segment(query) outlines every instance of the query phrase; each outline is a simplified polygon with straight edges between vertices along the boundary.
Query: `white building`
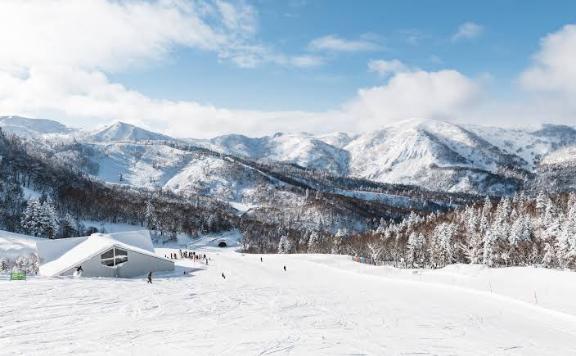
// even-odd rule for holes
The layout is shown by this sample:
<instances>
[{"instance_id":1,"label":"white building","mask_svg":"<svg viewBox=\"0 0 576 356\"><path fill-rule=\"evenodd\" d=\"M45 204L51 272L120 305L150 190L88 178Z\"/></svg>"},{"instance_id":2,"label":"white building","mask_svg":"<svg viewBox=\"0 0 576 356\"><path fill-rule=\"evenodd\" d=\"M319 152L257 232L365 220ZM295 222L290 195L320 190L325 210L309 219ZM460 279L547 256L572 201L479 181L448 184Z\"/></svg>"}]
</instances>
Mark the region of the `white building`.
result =
<instances>
[{"instance_id":1,"label":"white building","mask_svg":"<svg viewBox=\"0 0 576 356\"><path fill-rule=\"evenodd\" d=\"M38 241L37 246L40 262L40 274L49 277L74 275L78 267L82 266L82 276L91 277L117 277L128 278L146 275L150 272L174 271L174 262L155 254L148 230L122 233L108 234L94 234L88 237L83 237L53 240Z\"/></svg>"}]
</instances>

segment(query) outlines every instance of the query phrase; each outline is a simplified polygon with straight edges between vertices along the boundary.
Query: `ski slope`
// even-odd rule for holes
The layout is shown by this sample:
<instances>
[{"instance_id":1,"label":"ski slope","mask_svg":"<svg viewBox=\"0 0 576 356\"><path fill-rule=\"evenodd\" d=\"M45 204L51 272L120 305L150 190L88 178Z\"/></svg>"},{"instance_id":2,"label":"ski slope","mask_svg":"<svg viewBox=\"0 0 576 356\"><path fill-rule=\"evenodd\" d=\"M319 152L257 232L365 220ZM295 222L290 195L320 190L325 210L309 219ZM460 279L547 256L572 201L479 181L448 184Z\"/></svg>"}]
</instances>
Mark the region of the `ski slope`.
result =
<instances>
[{"instance_id":1,"label":"ski slope","mask_svg":"<svg viewBox=\"0 0 576 356\"><path fill-rule=\"evenodd\" d=\"M201 250L211 258L208 265L185 260L177 262L178 268L174 275L156 276L151 286L142 279L61 279L33 278L25 282L0 281L0 355L69 355L90 354L139 355L497 355L576 355L576 315L573 288L564 290L563 300L550 300L545 307L518 298L523 294L533 295L523 282L510 280L512 288L492 293L478 282L488 273L494 276L513 278L536 269L475 270L473 266L459 266L446 270L414 273L358 264L343 256L307 255L264 255L262 263L258 255L244 255L229 249L205 247ZM571 272L543 271L545 277L559 277L533 283L545 289L554 290L574 278ZM156 249L159 254L171 252L167 249Z\"/></svg>"}]
</instances>

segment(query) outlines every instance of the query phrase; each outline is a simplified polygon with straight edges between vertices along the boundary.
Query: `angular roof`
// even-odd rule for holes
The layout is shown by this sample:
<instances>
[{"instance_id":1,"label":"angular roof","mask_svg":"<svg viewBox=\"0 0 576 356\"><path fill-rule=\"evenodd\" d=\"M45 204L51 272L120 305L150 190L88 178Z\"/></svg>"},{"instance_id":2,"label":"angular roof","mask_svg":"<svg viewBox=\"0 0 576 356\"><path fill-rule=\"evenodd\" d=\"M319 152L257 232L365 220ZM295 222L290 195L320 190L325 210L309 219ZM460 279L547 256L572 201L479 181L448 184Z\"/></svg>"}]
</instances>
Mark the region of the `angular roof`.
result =
<instances>
[{"instance_id":1,"label":"angular roof","mask_svg":"<svg viewBox=\"0 0 576 356\"><path fill-rule=\"evenodd\" d=\"M121 248L159 259L168 260L147 249L120 241L110 234L94 234L89 237L79 241L68 250L57 258L53 259L46 263L40 266L40 274L48 276L55 276L70 269L78 266L89 259L106 251L114 247Z\"/></svg>"}]
</instances>

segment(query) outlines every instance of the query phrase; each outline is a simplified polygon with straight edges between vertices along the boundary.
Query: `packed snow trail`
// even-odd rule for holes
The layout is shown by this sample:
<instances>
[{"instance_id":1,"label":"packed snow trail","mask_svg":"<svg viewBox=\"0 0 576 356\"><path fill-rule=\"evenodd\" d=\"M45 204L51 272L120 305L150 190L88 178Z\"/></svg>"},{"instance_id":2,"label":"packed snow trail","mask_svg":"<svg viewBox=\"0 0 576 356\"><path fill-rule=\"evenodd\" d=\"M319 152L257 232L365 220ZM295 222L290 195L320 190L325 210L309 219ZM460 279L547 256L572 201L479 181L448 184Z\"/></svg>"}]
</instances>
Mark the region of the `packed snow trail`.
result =
<instances>
[{"instance_id":1,"label":"packed snow trail","mask_svg":"<svg viewBox=\"0 0 576 356\"><path fill-rule=\"evenodd\" d=\"M187 276L155 277L152 285L146 284L145 278L132 280L96 279L50 279L34 278L25 282L0 282L0 354L15 355L54 354L175 355L284 355L559 355L576 355L576 320L570 315L560 316L522 302L450 286L389 278L335 267L333 262L339 256L266 255L261 263L259 255L244 255L227 250L210 249L207 253L212 259L208 266L186 260L180 263L193 269Z\"/></svg>"}]
</instances>

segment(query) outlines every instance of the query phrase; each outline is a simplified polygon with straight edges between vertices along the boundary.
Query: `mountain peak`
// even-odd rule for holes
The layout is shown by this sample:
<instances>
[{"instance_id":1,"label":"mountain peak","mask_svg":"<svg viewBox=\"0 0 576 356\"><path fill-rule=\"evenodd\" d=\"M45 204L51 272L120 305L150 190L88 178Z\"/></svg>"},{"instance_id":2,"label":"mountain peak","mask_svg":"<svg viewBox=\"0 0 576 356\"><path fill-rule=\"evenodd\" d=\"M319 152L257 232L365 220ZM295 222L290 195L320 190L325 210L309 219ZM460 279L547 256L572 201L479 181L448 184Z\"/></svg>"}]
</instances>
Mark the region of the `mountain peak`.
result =
<instances>
[{"instance_id":1,"label":"mountain peak","mask_svg":"<svg viewBox=\"0 0 576 356\"><path fill-rule=\"evenodd\" d=\"M86 140L98 142L107 142L130 141L153 140L175 140L168 136L141 128L132 124L120 121L118 121L92 132L84 137Z\"/></svg>"}]
</instances>

